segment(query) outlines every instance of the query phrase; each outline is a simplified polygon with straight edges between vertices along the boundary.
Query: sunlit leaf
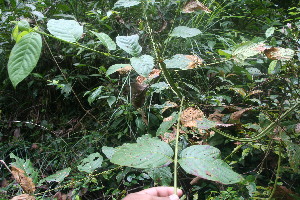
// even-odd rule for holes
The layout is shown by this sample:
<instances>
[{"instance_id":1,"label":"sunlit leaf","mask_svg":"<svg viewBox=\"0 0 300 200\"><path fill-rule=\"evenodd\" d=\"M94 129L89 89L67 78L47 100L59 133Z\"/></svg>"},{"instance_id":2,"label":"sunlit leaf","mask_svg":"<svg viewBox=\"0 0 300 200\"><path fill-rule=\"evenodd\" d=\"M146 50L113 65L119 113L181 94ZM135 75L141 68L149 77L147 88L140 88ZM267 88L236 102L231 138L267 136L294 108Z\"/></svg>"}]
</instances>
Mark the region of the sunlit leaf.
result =
<instances>
[{"instance_id":1,"label":"sunlit leaf","mask_svg":"<svg viewBox=\"0 0 300 200\"><path fill-rule=\"evenodd\" d=\"M295 51L291 49L287 48L276 47L272 47L270 48L265 50L264 52L266 56L270 59L274 60L278 60L287 61L292 59L295 53Z\"/></svg>"},{"instance_id":2,"label":"sunlit leaf","mask_svg":"<svg viewBox=\"0 0 300 200\"><path fill-rule=\"evenodd\" d=\"M237 183L243 180L243 177L232 170L229 165L220 159L220 152L217 148L207 145L197 145L186 148L182 151L180 155L180 160L178 161L181 166L187 173L206 179L222 183L223 184L232 184Z\"/></svg>"},{"instance_id":3,"label":"sunlit leaf","mask_svg":"<svg viewBox=\"0 0 300 200\"><path fill-rule=\"evenodd\" d=\"M112 50L116 50L116 45L115 43L107 34L103 33L99 33L92 31L91 32L95 35L96 35L98 39L102 42L103 45L107 47L107 49Z\"/></svg>"},{"instance_id":4,"label":"sunlit leaf","mask_svg":"<svg viewBox=\"0 0 300 200\"><path fill-rule=\"evenodd\" d=\"M71 42L75 42L80 39L83 33L83 26L82 26L77 22L74 20L69 20L61 19L57 20L53 19L50 19L47 24L47 28L51 34L58 38Z\"/></svg>"},{"instance_id":5,"label":"sunlit leaf","mask_svg":"<svg viewBox=\"0 0 300 200\"><path fill-rule=\"evenodd\" d=\"M275 27L271 27L267 29L265 33L266 37L267 38L273 35L273 34L276 29Z\"/></svg>"},{"instance_id":6,"label":"sunlit leaf","mask_svg":"<svg viewBox=\"0 0 300 200\"><path fill-rule=\"evenodd\" d=\"M186 26L179 26L175 28L174 29L171 33L170 36L174 37L178 37L187 38L196 36L202 33L199 29L195 28L190 28Z\"/></svg>"},{"instance_id":7,"label":"sunlit leaf","mask_svg":"<svg viewBox=\"0 0 300 200\"><path fill-rule=\"evenodd\" d=\"M118 46L126 52L133 56L139 56L142 50L142 47L138 44L139 36L137 35L133 35L131 36L117 36L116 38L116 42Z\"/></svg>"},{"instance_id":8,"label":"sunlit leaf","mask_svg":"<svg viewBox=\"0 0 300 200\"><path fill-rule=\"evenodd\" d=\"M243 43L236 47L232 53L232 55L235 59L238 62L242 62L246 59L248 58L256 55L263 52L266 48L264 43L262 42L257 43L251 42L250 41L248 42Z\"/></svg>"},{"instance_id":9,"label":"sunlit leaf","mask_svg":"<svg viewBox=\"0 0 300 200\"><path fill-rule=\"evenodd\" d=\"M137 5L141 3L141 0L119 0L114 4L114 8L123 7L131 7Z\"/></svg>"},{"instance_id":10,"label":"sunlit leaf","mask_svg":"<svg viewBox=\"0 0 300 200\"><path fill-rule=\"evenodd\" d=\"M280 72L281 68L280 61L276 60L274 60L269 64L268 73L269 74L278 74Z\"/></svg>"},{"instance_id":11,"label":"sunlit leaf","mask_svg":"<svg viewBox=\"0 0 300 200\"><path fill-rule=\"evenodd\" d=\"M102 149L102 151L108 159L111 159L113 155L114 154L116 149L112 147L103 146Z\"/></svg>"},{"instance_id":12,"label":"sunlit leaf","mask_svg":"<svg viewBox=\"0 0 300 200\"><path fill-rule=\"evenodd\" d=\"M142 76L147 77L149 77L148 76L152 70L154 66L154 58L151 56L147 55L143 55L139 57L132 57L130 60L132 66L137 73Z\"/></svg>"},{"instance_id":13,"label":"sunlit leaf","mask_svg":"<svg viewBox=\"0 0 300 200\"><path fill-rule=\"evenodd\" d=\"M181 54L177 54L172 57L172 58L164 60L164 64L165 63L167 68L183 69L187 69L187 66L189 66L190 60L186 57L184 57L186 56Z\"/></svg>"},{"instance_id":14,"label":"sunlit leaf","mask_svg":"<svg viewBox=\"0 0 300 200\"><path fill-rule=\"evenodd\" d=\"M14 87L15 87L24 79L30 74L35 67L39 59L41 51L42 45L42 39L40 35L37 33L31 32L22 37L18 43L16 43L11 52L10 55L8 63L8 71L9 77Z\"/></svg>"},{"instance_id":15,"label":"sunlit leaf","mask_svg":"<svg viewBox=\"0 0 300 200\"><path fill-rule=\"evenodd\" d=\"M108 76L114 73L123 68L125 68L131 65L128 64L116 64L111 66L107 69L106 74L106 76Z\"/></svg>"},{"instance_id":16,"label":"sunlit leaf","mask_svg":"<svg viewBox=\"0 0 300 200\"><path fill-rule=\"evenodd\" d=\"M77 166L78 170L81 171L89 173L91 173L96 169L102 166L103 157L98 153L92 153L94 154L90 154L87 158L82 159L80 165Z\"/></svg>"},{"instance_id":17,"label":"sunlit leaf","mask_svg":"<svg viewBox=\"0 0 300 200\"><path fill-rule=\"evenodd\" d=\"M133 167L138 168L152 168L166 166L170 164L173 160L172 158L174 154L172 148L166 143L161 141L156 138L151 138L146 135L137 139L137 143L129 144L124 144L116 149L116 150L112 157L111 162L118 165Z\"/></svg>"}]
</instances>

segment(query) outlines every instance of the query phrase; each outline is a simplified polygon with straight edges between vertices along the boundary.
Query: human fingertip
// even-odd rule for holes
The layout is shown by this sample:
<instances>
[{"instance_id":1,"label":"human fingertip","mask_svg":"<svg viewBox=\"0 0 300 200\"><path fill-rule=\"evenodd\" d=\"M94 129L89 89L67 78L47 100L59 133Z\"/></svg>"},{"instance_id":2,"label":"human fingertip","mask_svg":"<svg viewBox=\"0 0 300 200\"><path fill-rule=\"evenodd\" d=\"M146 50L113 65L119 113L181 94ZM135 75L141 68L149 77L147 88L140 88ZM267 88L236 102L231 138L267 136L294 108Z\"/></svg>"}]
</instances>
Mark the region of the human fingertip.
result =
<instances>
[{"instance_id":1,"label":"human fingertip","mask_svg":"<svg viewBox=\"0 0 300 200\"><path fill-rule=\"evenodd\" d=\"M179 197L175 194L171 195L169 197L170 200L179 200Z\"/></svg>"}]
</instances>

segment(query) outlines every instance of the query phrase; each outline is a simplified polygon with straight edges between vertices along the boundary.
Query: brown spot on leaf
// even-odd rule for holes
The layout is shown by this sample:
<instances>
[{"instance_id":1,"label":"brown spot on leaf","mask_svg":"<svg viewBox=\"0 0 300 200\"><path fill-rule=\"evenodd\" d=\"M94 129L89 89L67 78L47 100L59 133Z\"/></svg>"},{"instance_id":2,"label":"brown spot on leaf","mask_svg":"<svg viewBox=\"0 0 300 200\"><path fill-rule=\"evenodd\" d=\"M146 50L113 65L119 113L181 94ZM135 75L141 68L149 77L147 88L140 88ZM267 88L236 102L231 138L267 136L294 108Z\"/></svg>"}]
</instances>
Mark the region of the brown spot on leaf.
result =
<instances>
[{"instance_id":1,"label":"brown spot on leaf","mask_svg":"<svg viewBox=\"0 0 300 200\"><path fill-rule=\"evenodd\" d=\"M187 67L187 69L192 69L197 67L197 65L201 65L203 63L203 59L202 59L199 57L195 55L185 55L186 58L191 61Z\"/></svg>"}]
</instances>

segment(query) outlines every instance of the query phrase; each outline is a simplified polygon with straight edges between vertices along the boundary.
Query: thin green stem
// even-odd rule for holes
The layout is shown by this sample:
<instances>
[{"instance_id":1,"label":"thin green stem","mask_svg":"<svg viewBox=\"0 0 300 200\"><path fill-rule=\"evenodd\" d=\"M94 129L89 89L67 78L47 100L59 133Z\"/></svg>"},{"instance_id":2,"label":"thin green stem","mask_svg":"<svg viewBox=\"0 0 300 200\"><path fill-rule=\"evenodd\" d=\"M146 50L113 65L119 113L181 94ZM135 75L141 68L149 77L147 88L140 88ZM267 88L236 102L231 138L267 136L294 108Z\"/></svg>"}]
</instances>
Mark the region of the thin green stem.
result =
<instances>
[{"instance_id":1,"label":"thin green stem","mask_svg":"<svg viewBox=\"0 0 300 200\"><path fill-rule=\"evenodd\" d=\"M279 148L278 157L279 155L278 161L276 173L276 177L274 183L272 191L268 199L269 200L271 200L274 194L275 193L279 178L280 178L281 162L281 157L282 159L281 153L282 149L281 147L281 143L279 143Z\"/></svg>"},{"instance_id":2,"label":"thin green stem","mask_svg":"<svg viewBox=\"0 0 300 200\"><path fill-rule=\"evenodd\" d=\"M123 59L129 59L129 58L113 55L109 53L99 51L85 46L78 43L75 43L68 41L62 39L46 33L38 30L32 29L33 31L38 33L55 39L63 42L66 43L82 48L87 50L92 51L105 56L118 58Z\"/></svg>"},{"instance_id":3,"label":"thin green stem","mask_svg":"<svg viewBox=\"0 0 300 200\"><path fill-rule=\"evenodd\" d=\"M178 116L176 132L175 150L174 161L174 194L177 194L177 178L178 170L177 172L178 164L178 148L179 140L180 124L180 118L182 111L183 107L184 97L182 97L181 101L180 110Z\"/></svg>"}]
</instances>

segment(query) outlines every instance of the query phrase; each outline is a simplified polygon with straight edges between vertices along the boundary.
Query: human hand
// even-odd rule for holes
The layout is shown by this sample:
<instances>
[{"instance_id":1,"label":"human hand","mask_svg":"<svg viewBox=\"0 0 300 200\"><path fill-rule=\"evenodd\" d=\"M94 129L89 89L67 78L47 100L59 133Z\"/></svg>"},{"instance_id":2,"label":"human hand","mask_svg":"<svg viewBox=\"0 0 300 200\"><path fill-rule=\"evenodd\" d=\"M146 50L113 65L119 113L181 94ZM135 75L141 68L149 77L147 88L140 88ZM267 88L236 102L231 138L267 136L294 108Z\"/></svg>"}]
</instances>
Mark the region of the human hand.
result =
<instances>
[{"instance_id":1,"label":"human hand","mask_svg":"<svg viewBox=\"0 0 300 200\"><path fill-rule=\"evenodd\" d=\"M182 190L179 189L177 190L177 194L178 195L174 194L174 188L172 187L155 187L147 189L146 189L139 192L129 194L122 200L179 200L179 197L183 194Z\"/></svg>"}]
</instances>

